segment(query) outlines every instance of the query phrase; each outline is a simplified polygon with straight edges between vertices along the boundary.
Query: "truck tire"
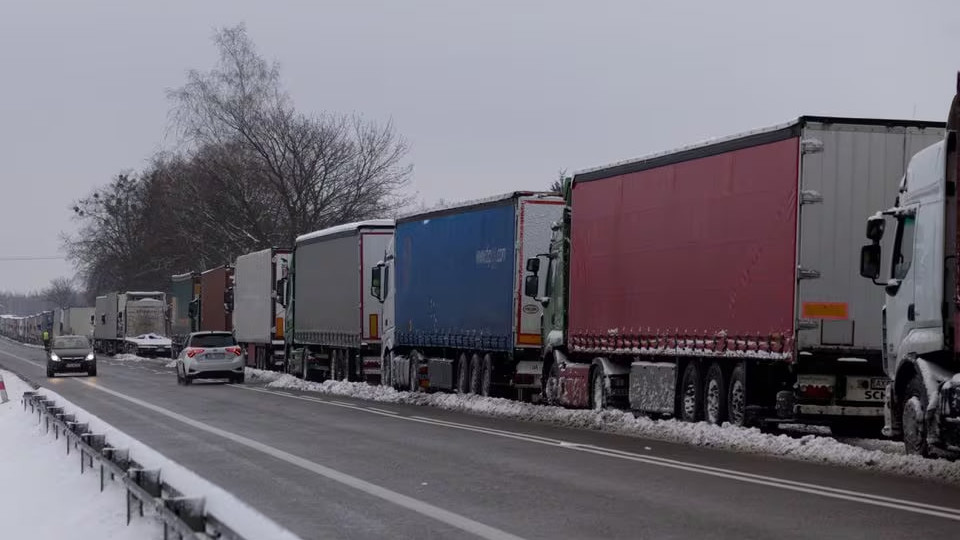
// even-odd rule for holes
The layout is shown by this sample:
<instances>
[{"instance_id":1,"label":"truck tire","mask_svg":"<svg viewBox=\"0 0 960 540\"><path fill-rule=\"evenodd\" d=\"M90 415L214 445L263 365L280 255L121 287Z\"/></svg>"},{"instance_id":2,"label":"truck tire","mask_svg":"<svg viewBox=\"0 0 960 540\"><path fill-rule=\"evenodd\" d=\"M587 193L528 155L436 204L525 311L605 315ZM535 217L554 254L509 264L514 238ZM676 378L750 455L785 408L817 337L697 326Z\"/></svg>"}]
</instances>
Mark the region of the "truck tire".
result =
<instances>
[{"instance_id":1,"label":"truck tire","mask_svg":"<svg viewBox=\"0 0 960 540\"><path fill-rule=\"evenodd\" d=\"M482 359L476 352L471 356L470 367L470 393L479 395L480 391L482 372Z\"/></svg>"},{"instance_id":2,"label":"truck tire","mask_svg":"<svg viewBox=\"0 0 960 540\"><path fill-rule=\"evenodd\" d=\"M491 396L492 391L493 367L493 363L492 356L488 353L484 355L481 374L480 389L480 395L487 397Z\"/></svg>"},{"instance_id":3,"label":"truck tire","mask_svg":"<svg viewBox=\"0 0 960 540\"><path fill-rule=\"evenodd\" d=\"M738 363L731 373L727 395L727 401L728 419L731 424L738 426L746 426L746 413L745 390L746 386L745 369L742 363Z\"/></svg>"},{"instance_id":4,"label":"truck tire","mask_svg":"<svg viewBox=\"0 0 960 540\"><path fill-rule=\"evenodd\" d=\"M419 353L415 351L412 351L409 357L409 370L408 391L415 393L420 390L419 377L419 368L421 357Z\"/></svg>"},{"instance_id":5,"label":"truck tire","mask_svg":"<svg viewBox=\"0 0 960 540\"><path fill-rule=\"evenodd\" d=\"M698 362L694 361L689 361L684 370L681 382L680 393L680 418L685 421L690 422L696 422L702 419L703 415L703 389L702 378Z\"/></svg>"},{"instance_id":6,"label":"truck tire","mask_svg":"<svg viewBox=\"0 0 960 540\"><path fill-rule=\"evenodd\" d=\"M544 404L551 406L555 406L559 405L559 368L557 362L552 362L546 375L542 380L542 397Z\"/></svg>"},{"instance_id":7,"label":"truck tire","mask_svg":"<svg viewBox=\"0 0 960 540\"><path fill-rule=\"evenodd\" d=\"M457 361L457 376L456 391L460 394L466 394L470 392L470 360L467 353L461 353Z\"/></svg>"},{"instance_id":8,"label":"truck tire","mask_svg":"<svg viewBox=\"0 0 960 540\"><path fill-rule=\"evenodd\" d=\"M602 366L595 366L591 371L591 380L590 407L594 410L602 410L606 408L608 399L605 377Z\"/></svg>"},{"instance_id":9,"label":"truck tire","mask_svg":"<svg viewBox=\"0 0 960 540\"><path fill-rule=\"evenodd\" d=\"M907 454L918 455L927 458L930 454L927 442L926 412L928 404L928 398L925 385L919 373L908 383L904 395L903 406L901 410L901 421L905 451Z\"/></svg>"},{"instance_id":10,"label":"truck tire","mask_svg":"<svg viewBox=\"0 0 960 540\"><path fill-rule=\"evenodd\" d=\"M393 382L391 379L392 367L392 361L393 353L388 350L385 354L381 355L381 386L392 386Z\"/></svg>"},{"instance_id":11,"label":"truck tire","mask_svg":"<svg viewBox=\"0 0 960 540\"><path fill-rule=\"evenodd\" d=\"M728 410L727 404L728 394L728 390L725 376L721 367L717 362L712 362L707 372L703 393L704 397L704 418L709 424L720 425L727 420Z\"/></svg>"}]
</instances>

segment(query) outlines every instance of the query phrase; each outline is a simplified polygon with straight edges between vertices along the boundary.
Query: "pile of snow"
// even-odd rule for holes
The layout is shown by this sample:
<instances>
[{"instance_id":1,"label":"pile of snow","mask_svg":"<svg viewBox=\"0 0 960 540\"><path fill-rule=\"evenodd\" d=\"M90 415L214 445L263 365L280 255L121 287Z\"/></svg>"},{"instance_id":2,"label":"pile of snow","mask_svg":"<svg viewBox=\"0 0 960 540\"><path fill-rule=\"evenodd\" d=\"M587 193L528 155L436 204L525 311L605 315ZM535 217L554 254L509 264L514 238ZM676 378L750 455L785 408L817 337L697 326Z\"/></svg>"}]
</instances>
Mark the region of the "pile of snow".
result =
<instances>
[{"instance_id":1,"label":"pile of snow","mask_svg":"<svg viewBox=\"0 0 960 540\"><path fill-rule=\"evenodd\" d=\"M99 475L89 472L81 476L76 454L66 455L63 440L55 440L52 431L46 435L34 416L24 413L19 403L22 393L31 389L9 372L1 372L11 401L0 406L0 479L0 535L4 538L75 538L79 534L87 538L129 539L162 538L162 528L150 517L136 518L127 527L125 511L125 491L119 483L108 483L104 493L99 492Z\"/></svg>"},{"instance_id":2,"label":"pile of snow","mask_svg":"<svg viewBox=\"0 0 960 540\"><path fill-rule=\"evenodd\" d=\"M795 437L765 433L755 428L742 428L730 425L718 426L702 423L690 423L673 420L655 420L619 410L575 410L519 402L505 399L442 393L415 393L400 391L387 387L341 381L308 382L286 374L279 375L265 386L269 388L299 390L383 402L437 407L446 410L595 430L744 453L770 455L796 460L859 468L922 478L960 485L960 463L905 455L894 451L892 442L874 441L874 448L863 448L843 443L831 437L813 434Z\"/></svg>"},{"instance_id":3,"label":"pile of snow","mask_svg":"<svg viewBox=\"0 0 960 540\"><path fill-rule=\"evenodd\" d=\"M52 469L62 462L70 477L60 473L49 483L42 483L34 496L26 496L29 490L8 479L22 477L24 486L34 480L24 473L25 467L15 456L39 453L23 437L9 436L3 423L8 415L28 426L27 432L35 437L38 429L32 416L24 413L18 402L23 391L30 389L11 373L2 372L10 393L11 403L0 405L0 427L4 436L0 438L0 478L5 479L0 485L0 538L73 538L81 530L84 538L162 538L162 528L153 526L147 529L131 528L131 534L122 536L125 520L123 489L119 490L119 499L95 504L100 479L91 474L81 478L92 488L81 493L63 489L74 478L80 479L77 460L66 458L61 441L53 446L59 460L41 459L44 468ZM207 511L247 539L296 540L296 536L224 490L70 402L52 390L41 388L37 391L64 408L66 413L75 414L79 421L87 422L92 432L105 435L109 446L128 449L132 460L149 469L160 468L161 479L188 496L204 496ZM115 520L119 525L118 534L101 534L93 528L111 526ZM22 534L8 534L10 523L22 523ZM63 532L37 533L38 529L46 532L46 527ZM23 505L23 500L34 500L37 504ZM84 519L69 519L75 513ZM50 512L55 512L56 519L50 519Z\"/></svg>"},{"instance_id":4,"label":"pile of snow","mask_svg":"<svg viewBox=\"0 0 960 540\"><path fill-rule=\"evenodd\" d=\"M245 370L245 379L247 383L252 383L265 384L270 383L279 379L282 377L290 377L280 372L251 368L247 367Z\"/></svg>"}]
</instances>

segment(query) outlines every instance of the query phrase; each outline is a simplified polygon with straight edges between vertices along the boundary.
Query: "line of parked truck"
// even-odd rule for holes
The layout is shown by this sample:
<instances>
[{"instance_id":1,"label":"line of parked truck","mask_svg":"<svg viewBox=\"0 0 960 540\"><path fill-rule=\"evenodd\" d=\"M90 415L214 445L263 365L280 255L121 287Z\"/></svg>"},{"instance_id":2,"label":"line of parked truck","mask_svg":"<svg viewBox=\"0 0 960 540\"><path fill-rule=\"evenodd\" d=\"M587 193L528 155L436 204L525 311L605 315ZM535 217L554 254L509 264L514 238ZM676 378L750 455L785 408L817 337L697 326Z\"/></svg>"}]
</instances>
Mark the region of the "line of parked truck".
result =
<instances>
[{"instance_id":1,"label":"line of parked truck","mask_svg":"<svg viewBox=\"0 0 960 540\"><path fill-rule=\"evenodd\" d=\"M742 425L795 422L829 425L837 434L902 436L910 453L960 452L960 289L957 134L960 106L956 97L947 123L809 116L784 124L580 172L565 182L562 193L517 192L388 219L347 224L299 236L291 249L268 249L244 255L222 267L172 276L169 293L122 293L97 298L94 333L99 350L147 350L150 334L171 336L172 353L191 331L233 331L251 366L283 370L308 380L344 379L419 391L445 391L502 396L578 408L619 407L646 414ZM897 221L894 237L883 235L885 217ZM859 249L865 222L870 245Z\"/></svg>"},{"instance_id":2,"label":"line of parked truck","mask_svg":"<svg viewBox=\"0 0 960 540\"><path fill-rule=\"evenodd\" d=\"M42 344L42 335L45 330L52 337L64 335L80 335L92 338L94 323L94 309L90 307L69 307L50 310L28 316L0 315L0 334L7 338L27 343Z\"/></svg>"}]
</instances>

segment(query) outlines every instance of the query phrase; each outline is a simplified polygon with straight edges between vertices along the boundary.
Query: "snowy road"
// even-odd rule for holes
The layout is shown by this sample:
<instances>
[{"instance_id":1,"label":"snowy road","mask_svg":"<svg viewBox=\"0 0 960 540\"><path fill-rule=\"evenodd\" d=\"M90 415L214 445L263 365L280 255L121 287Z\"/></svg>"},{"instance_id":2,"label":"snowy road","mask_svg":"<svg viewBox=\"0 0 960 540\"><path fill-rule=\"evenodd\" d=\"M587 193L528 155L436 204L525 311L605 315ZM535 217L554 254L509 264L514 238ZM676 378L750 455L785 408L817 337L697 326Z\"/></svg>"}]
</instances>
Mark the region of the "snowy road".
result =
<instances>
[{"instance_id":1,"label":"snowy road","mask_svg":"<svg viewBox=\"0 0 960 540\"><path fill-rule=\"evenodd\" d=\"M304 538L692 538L901 538L914 536L955 537L960 529L960 488L903 477L705 449L631 437L417 407L212 383L181 387L162 362L122 362L104 360L96 378L64 377L49 380L49 387L80 406L224 488ZM0 341L0 365L44 383L43 352Z\"/></svg>"}]
</instances>

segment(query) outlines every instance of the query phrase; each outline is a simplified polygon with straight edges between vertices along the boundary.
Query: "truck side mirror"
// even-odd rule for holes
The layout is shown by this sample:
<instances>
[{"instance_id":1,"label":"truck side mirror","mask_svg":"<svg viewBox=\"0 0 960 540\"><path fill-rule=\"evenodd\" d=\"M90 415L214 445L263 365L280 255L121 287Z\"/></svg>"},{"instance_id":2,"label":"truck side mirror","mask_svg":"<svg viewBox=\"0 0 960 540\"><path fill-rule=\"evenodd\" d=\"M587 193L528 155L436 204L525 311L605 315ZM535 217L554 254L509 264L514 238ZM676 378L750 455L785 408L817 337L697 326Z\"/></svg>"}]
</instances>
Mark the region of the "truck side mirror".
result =
<instances>
[{"instance_id":1,"label":"truck side mirror","mask_svg":"<svg viewBox=\"0 0 960 540\"><path fill-rule=\"evenodd\" d=\"M384 301L381 295L382 291L382 265L376 265L371 270L370 295L379 300Z\"/></svg>"},{"instance_id":2,"label":"truck side mirror","mask_svg":"<svg viewBox=\"0 0 960 540\"><path fill-rule=\"evenodd\" d=\"M224 293L224 301L225 311L232 312L234 308L234 292L232 287L227 289Z\"/></svg>"},{"instance_id":3,"label":"truck side mirror","mask_svg":"<svg viewBox=\"0 0 960 540\"><path fill-rule=\"evenodd\" d=\"M275 296L278 302L281 306L285 307L287 306L286 287L286 282L287 278L284 277L276 281L275 288Z\"/></svg>"},{"instance_id":4,"label":"truck side mirror","mask_svg":"<svg viewBox=\"0 0 960 540\"><path fill-rule=\"evenodd\" d=\"M883 237L885 229L885 219L881 216L873 216L867 220L866 237L873 242L879 242Z\"/></svg>"},{"instance_id":5,"label":"truck side mirror","mask_svg":"<svg viewBox=\"0 0 960 540\"><path fill-rule=\"evenodd\" d=\"M539 257L536 257L527 259L526 264L526 271L535 274L539 272L540 265L540 261Z\"/></svg>"},{"instance_id":6,"label":"truck side mirror","mask_svg":"<svg viewBox=\"0 0 960 540\"><path fill-rule=\"evenodd\" d=\"M879 244L870 244L862 247L860 261L860 276L874 280L879 277L881 264L881 248Z\"/></svg>"},{"instance_id":7,"label":"truck side mirror","mask_svg":"<svg viewBox=\"0 0 960 540\"><path fill-rule=\"evenodd\" d=\"M538 275L534 274L530 274L525 277L524 290L524 294L526 297L535 298L538 296L539 288L539 279Z\"/></svg>"}]
</instances>

